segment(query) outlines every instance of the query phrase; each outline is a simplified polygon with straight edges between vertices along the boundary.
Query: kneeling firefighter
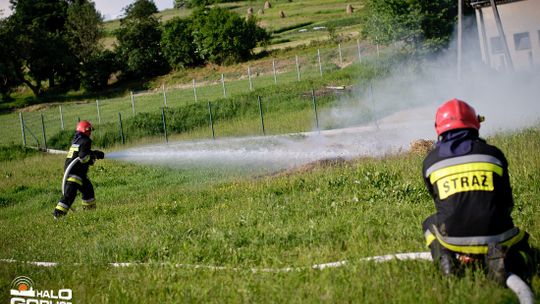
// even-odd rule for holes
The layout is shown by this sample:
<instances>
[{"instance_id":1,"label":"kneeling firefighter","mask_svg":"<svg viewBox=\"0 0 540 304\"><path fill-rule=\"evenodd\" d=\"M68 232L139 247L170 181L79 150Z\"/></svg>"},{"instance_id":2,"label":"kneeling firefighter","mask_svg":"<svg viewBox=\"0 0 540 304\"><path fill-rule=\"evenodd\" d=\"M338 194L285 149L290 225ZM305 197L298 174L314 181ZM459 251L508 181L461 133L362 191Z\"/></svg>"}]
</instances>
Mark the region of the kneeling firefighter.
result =
<instances>
[{"instance_id":1,"label":"kneeling firefighter","mask_svg":"<svg viewBox=\"0 0 540 304\"><path fill-rule=\"evenodd\" d=\"M53 214L56 219L67 214L76 197L78 191L82 193L83 209L95 209L96 206L93 186L87 175L89 167L94 164L95 160L104 158L104 152L97 150L91 150L92 141L90 137L93 128L90 122L84 120L79 122L76 128L76 133L73 140L65 161L64 170L64 174L67 178L63 187L63 195L54 210Z\"/></svg>"},{"instance_id":2,"label":"kneeling firefighter","mask_svg":"<svg viewBox=\"0 0 540 304\"><path fill-rule=\"evenodd\" d=\"M423 162L423 175L426 186L434 201L436 213L428 217L423 223L423 231L434 261L443 275L450 275L459 273L459 266L468 261L475 260L485 269L488 277L503 285L510 273L517 275L530 284L530 280L535 271L536 263L533 259L533 252L528 243L528 233L514 226L511 214L514 205L509 177L507 160L502 152L479 137L480 124L485 118L476 114L475 110L466 102L453 98L439 107L436 114L435 127L438 137L436 145Z\"/></svg>"}]
</instances>

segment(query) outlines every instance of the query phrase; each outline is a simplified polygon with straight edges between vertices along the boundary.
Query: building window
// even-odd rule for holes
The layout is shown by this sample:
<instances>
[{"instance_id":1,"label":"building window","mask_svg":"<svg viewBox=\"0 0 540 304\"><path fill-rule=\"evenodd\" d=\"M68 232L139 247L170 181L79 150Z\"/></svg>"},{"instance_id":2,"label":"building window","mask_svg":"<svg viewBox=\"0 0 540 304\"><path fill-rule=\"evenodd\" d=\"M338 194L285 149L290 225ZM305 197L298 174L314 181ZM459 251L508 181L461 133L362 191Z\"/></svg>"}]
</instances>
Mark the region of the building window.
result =
<instances>
[{"instance_id":1,"label":"building window","mask_svg":"<svg viewBox=\"0 0 540 304\"><path fill-rule=\"evenodd\" d=\"M527 50L531 49L530 37L528 32L524 32L522 33L518 33L514 34L514 39L515 49L518 50Z\"/></svg>"},{"instance_id":2,"label":"building window","mask_svg":"<svg viewBox=\"0 0 540 304\"><path fill-rule=\"evenodd\" d=\"M499 54L504 53L504 50L502 40L499 36L495 37L492 37L490 38L492 54Z\"/></svg>"}]
</instances>

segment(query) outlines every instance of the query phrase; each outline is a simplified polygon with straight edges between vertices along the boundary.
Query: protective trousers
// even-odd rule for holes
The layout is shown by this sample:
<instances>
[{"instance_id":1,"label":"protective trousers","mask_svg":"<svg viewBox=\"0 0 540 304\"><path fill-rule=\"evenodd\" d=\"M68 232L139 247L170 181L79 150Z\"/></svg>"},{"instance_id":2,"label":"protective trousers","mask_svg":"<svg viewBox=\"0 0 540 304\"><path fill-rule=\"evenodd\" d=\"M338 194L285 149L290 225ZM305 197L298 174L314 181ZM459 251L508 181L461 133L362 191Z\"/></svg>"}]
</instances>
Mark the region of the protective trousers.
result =
<instances>
[{"instance_id":1,"label":"protective trousers","mask_svg":"<svg viewBox=\"0 0 540 304\"><path fill-rule=\"evenodd\" d=\"M91 209L95 208L95 197L93 185L87 176L81 177L74 175L70 175L67 180L65 188L65 192L56 207L56 210L62 211L63 213L67 213L74 201L76 197L78 191L80 191L82 195L83 207L85 209Z\"/></svg>"}]
</instances>

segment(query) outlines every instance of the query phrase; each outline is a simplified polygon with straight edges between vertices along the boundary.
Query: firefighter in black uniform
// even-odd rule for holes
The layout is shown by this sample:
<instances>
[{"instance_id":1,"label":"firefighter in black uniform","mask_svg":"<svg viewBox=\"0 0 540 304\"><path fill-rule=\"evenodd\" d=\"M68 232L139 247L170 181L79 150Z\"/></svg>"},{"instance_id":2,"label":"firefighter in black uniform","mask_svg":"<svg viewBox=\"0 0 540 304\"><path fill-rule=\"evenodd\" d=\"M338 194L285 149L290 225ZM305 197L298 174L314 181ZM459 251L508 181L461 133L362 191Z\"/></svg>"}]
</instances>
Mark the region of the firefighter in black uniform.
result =
<instances>
[{"instance_id":1,"label":"firefighter in black uniform","mask_svg":"<svg viewBox=\"0 0 540 304\"><path fill-rule=\"evenodd\" d=\"M83 209L96 209L94 191L93 186L87 175L89 166L94 164L95 159L104 159L104 153L98 150L91 150L92 141L90 137L93 128L90 122L86 121L80 121L77 126L76 130L76 134L73 140L65 161L64 172L74 162L74 164L68 173L63 195L54 210L53 214L56 219L67 214L76 197L77 191L80 191L82 195Z\"/></svg>"},{"instance_id":2,"label":"firefighter in black uniform","mask_svg":"<svg viewBox=\"0 0 540 304\"><path fill-rule=\"evenodd\" d=\"M464 101L453 99L440 106L436 114L435 126L438 137L435 147L424 160L422 171L425 183L435 203L436 213L427 218L423 223L423 231L434 261L444 275L457 274L459 269L458 257L463 262L472 257L481 260L490 278L504 285L508 272L516 274L525 280L529 280L536 264L532 260L532 251L528 244L528 233L514 226L511 214L513 206L512 190L510 186L507 160L502 152L479 137L479 130L483 117L477 116L475 110Z\"/></svg>"}]
</instances>

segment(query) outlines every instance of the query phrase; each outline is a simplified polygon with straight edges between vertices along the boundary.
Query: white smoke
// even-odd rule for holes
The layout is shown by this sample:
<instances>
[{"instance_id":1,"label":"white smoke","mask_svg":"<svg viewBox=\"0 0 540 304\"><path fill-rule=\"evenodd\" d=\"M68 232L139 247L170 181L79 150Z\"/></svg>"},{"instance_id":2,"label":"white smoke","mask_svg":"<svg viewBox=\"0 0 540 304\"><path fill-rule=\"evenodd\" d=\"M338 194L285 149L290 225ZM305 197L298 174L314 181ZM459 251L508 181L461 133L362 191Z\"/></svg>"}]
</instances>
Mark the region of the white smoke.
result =
<instances>
[{"instance_id":1,"label":"white smoke","mask_svg":"<svg viewBox=\"0 0 540 304\"><path fill-rule=\"evenodd\" d=\"M346 159L362 156L380 156L408 148L411 141L418 139L435 139L434 118L437 107L447 100L454 98L465 100L487 119L481 126L481 135L485 137L497 132L538 125L540 121L540 74L538 68L513 72L497 72L481 63L479 45L473 41L478 40L475 26L464 32L464 47L461 79L458 81L455 40L445 55L425 61L421 66L402 65L395 69L389 77L366 84L358 85L352 97L344 98L334 107L320 112L320 125L331 130L291 135L226 139L183 142L135 148L109 154L113 158L153 164L162 164L175 167L202 166L240 166L275 170L303 164L316 160L340 157Z\"/></svg>"}]
</instances>

